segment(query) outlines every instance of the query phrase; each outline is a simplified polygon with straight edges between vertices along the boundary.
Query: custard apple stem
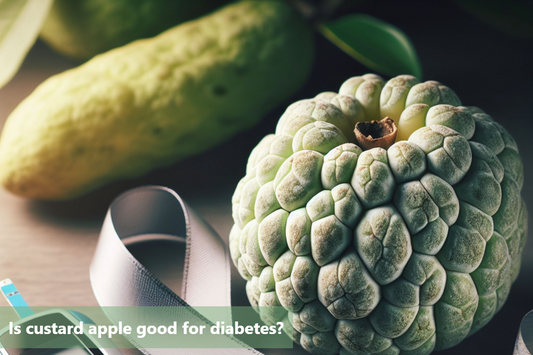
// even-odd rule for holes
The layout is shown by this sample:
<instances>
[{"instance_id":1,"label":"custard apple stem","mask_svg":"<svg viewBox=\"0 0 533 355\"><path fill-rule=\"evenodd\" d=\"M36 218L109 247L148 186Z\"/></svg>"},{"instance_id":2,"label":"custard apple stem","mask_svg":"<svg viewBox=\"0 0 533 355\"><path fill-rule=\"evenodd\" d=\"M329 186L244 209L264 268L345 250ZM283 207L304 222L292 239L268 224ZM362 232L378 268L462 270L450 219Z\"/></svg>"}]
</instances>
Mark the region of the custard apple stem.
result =
<instances>
[{"instance_id":1,"label":"custard apple stem","mask_svg":"<svg viewBox=\"0 0 533 355\"><path fill-rule=\"evenodd\" d=\"M378 147L385 149L387 149L394 144L398 130L394 122L389 116L379 121L374 120L370 122L366 122L362 121L357 123L354 130L357 145L363 150L367 150Z\"/></svg>"}]
</instances>

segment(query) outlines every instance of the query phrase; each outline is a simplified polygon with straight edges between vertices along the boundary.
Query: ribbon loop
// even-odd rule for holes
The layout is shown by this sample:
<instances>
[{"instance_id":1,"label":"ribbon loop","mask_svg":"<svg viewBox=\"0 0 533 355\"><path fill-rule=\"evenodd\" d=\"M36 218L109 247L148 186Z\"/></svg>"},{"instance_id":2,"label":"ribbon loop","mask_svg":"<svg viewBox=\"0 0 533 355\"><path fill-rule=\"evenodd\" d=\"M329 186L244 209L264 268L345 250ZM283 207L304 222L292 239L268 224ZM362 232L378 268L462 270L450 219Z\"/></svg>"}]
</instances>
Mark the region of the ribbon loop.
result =
<instances>
[{"instance_id":1,"label":"ribbon loop","mask_svg":"<svg viewBox=\"0 0 533 355\"><path fill-rule=\"evenodd\" d=\"M229 255L222 240L215 231L188 206L182 200L172 189L156 186L146 186L127 191L116 199L111 205L106 216L90 269L91 286L100 306L153 306L157 307L174 306L228 306L227 321L231 322L230 271L230 262ZM179 240L185 239L186 245L182 292L183 299L162 282L129 252L124 243L147 234L158 234ZM254 350L243 348L244 345L235 339L235 349L140 349L143 353L156 355L185 353L190 354L233 354L248 353L261 354ZM192 309L191 313L196 314Z\"/></svg>"}]
</instances>

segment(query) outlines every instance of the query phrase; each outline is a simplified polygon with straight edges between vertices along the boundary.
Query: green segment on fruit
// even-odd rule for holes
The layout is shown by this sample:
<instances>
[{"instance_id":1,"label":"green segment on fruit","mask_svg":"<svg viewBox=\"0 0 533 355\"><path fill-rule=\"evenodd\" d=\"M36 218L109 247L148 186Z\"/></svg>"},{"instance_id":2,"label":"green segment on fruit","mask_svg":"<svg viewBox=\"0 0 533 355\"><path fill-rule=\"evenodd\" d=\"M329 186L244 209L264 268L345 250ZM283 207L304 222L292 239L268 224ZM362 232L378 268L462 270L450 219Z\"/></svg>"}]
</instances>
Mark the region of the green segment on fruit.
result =
<instances>
[{"instance_id":1,"label":"green segment on fruit","mask_svg":"<svg viewBox=\"0 0 533 355\"><path fill-rule=\"evenodd\" d=\"M478 108L464 107L451 89L435 81L420 83L412 76L399 76L386 83L376 74L350 78L341 87L338 94L329 92L290 105L280 119L275 133L264 138L250 154L244 178L240 181L232 199L234 225L230 234L230 250L234 264L247 283L246 291L252 306L279 305L286 309L285 313L263 319L293 324L287 332L309 352L319 354L426 354L453 346L481 328L501 309L520 270L521 254L527 237L527 209L519 194L523 183L523 166L515 141L504 128ZM385 149L379 147L361 150L353 130L357 122L381 120L386 117L393 119L398 129L395 143Z\"/></svg>"},{"instance_id":2,"label":"green segment on fruit","mask_svg":"<svg viewBox=\"0 0 533 355\"><path fill-rule=\"evenodd\" d=\"M74 198L111 181L139 176L153 169L169 165L181 159L206 150L256 123L263 115L301 87L310 71L313 55L312 31L291 7L282 1L239 1L201 19L180 25L152 39L141 40L98 56L81 66L48 79L17 107L7 120L0 142L0 180L9 191L27 197L58 200Z\"/></svg>"},{"instance_id":3,"label":"green segment on fruit","mask_svg":"<svg viewBox=\"0 0 533 355\"><path fill-rule=\"evenodd\" d=\"M222 0L111 0L55 0L41 31L41 38L59 53L75 59L86 60L96 55L121 46L138 39L152 37L171 27L200 16L213 10L230 1Z\"/></svg>"}]
</instances>

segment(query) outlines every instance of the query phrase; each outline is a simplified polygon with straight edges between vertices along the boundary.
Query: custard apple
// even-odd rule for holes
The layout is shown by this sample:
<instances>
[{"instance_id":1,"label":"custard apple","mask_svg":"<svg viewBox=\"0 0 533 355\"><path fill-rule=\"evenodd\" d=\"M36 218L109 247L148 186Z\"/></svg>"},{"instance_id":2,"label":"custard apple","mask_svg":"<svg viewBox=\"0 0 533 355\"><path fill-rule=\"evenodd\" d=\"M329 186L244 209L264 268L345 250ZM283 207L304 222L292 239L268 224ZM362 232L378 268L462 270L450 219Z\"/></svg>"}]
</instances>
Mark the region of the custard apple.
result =
<instances>
[{"instance_id":1,"label":"custard apple","mask_svg":"<svg viewBox=\"0 0 533 355\"><path fill-rule=\"evenodd\" d=\"M518 274L527 233L527 209L520 195L523 182L523 167L516 143L507 131L478 107L465 107L451 89L435 81L419 82L414 76L402 75L385 82L377 75L367 74L344 81L338 93L328 92L290 105L280 119L275 132L262 139L250 155L245 176L239 183L232 199L234 225L230 233L230 249L233 262L247 283L246 290L249 300L267 323L284 322L288 334L305 349L314 354L384 354L421 355L452 347L481 328L501 309ZM283 306L274 311L260 306Z\"/></svg>"}]
</instances>

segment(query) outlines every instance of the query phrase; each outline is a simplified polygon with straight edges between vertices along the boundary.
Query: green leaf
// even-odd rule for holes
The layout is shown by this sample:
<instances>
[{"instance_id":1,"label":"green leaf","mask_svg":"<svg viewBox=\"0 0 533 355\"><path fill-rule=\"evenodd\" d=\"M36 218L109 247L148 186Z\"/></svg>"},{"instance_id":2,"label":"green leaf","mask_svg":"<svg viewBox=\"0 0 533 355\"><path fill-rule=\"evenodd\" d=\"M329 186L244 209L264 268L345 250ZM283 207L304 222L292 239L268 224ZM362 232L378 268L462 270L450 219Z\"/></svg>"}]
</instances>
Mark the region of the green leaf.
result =
<instances>
[{"instance_id":1,"label":"green leaf","mask_svg":"<svg viewBox=\"0 0 533 355\"><path fill-rule=\"evenodd\" d=\"M35 41L50 8L53 0L0 0L0 88L6 84L16 73L27 53Z\"/></svg>"},{"instance_id":2,"label":"green leaf","mask_svg":"<svg viewBox=\"0 0 533 355\"><path fill-rule=\"evenodd\" d=\"M344 51L366 66L381 73L391 76L403 74L411 74L420 79L422 74L422 69L415 50L407 36L399 29L389 24L368 15L356 14L345 16L339 19L324 24L319 27L320 31L331 41Z\"/></svg>"}]
</instances>

